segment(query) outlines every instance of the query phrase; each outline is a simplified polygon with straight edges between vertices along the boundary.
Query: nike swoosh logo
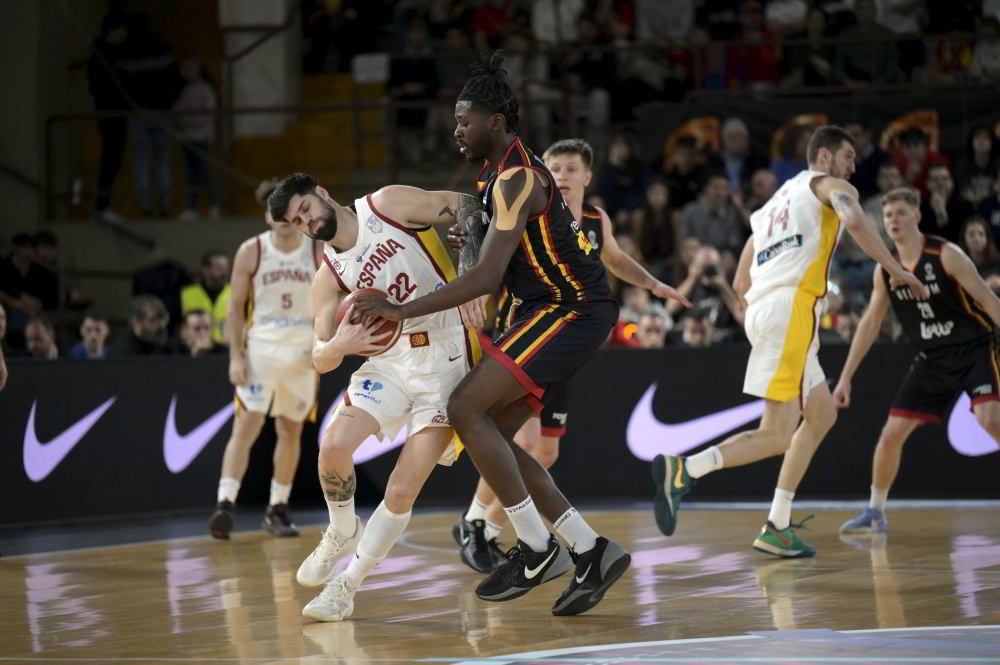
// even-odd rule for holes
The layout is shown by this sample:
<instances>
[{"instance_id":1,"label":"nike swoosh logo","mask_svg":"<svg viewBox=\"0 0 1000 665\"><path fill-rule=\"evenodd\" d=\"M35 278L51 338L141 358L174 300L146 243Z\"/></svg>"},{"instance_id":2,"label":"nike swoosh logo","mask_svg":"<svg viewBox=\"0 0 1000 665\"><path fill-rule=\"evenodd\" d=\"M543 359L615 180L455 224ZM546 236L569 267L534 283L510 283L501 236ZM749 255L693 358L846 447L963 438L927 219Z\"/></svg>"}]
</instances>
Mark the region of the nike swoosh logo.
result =
<instances>
[{"instance_id":1,"label":"nike swoosh logo","mask_svg":"<svg viewBox=\"0 0 1000 665\"><path fill-rule=\"evenodd\" d=\"M462 544L463 546L467 545L470 541L470 537L468 536L464 536L462 539Z\"/></svg>"},{"instance_id":2,"label":"nike swoosh logo","mask_svg":"<svg viewBox=\"0 0 1000 665\"><path fill-rule=\"evenodd\" d=\"M677 471L675 475L674 482L674 487L677 489L683 489L684 485L683 480L683 470L684 460L678 460Z\"/></svg>"},{"instance_id":3,"label":"nike swoosh logo","mask_svg":"<svg viewBox=\"0 0 1000 665\"><path fill-rule=\"evenodd\" d=\"M579 576L575 578L577 583L581 584L584 582L590 571L592 566L592 563L587 565L589 566L584 573L583 576Z\"/></svg>"},{"instance_id":4,"label":"nike swoosh logo","mask_svg":"<svg viewBox=\"0 0 1000 665\"><path fill-rule=\"evenodd\" d=\"M456 360L462 357L462 353L458 355L453 357L449 357L449 362L455 361Z\"/></svg>"},{"instance_id":5,"label":"nike swoosh logo","mask_svg":"<svg viewBox=\"0 0 1000 665\"><path fill-rule=\"evenodd\" d=\"M530 580L537 576L545 567L548 563L556 554L559 550L556 547L540 565L533 569L529 568L525 565L525 577Z\"/></svg>"},{"instance_id":6,"label":"nike swoosh logo","mask_svg":"<svg viewBox=\"0 0 1000 665\"><path fill-rule=\"evenodd\" d=\"M163 435L163 453L166 466L172 473L177 474L185 470L232 417L234 412L233 404L228 403L211 416L185 435L180 435L177 430L175 417L177 402L176 394L172 399L167 412Z\"/></svg>"},{"instance_id":7,"label":"nike swoosh logo","mask_svg":"<svg viewBox=\"0 0 1000 665\"><path fill-rule=\"evenodd\" d=\"M650 462L657 454L680 455L717 438L737 428L760 418L764 410L764 400L758 400L679 423L663 423L653 413L653 400L658 384L654 382L641 397L629 418L626 434L628 448L636 458Z\"/></svg>"},{"instance_id":8,"label":"nike swoosh logo","mask_svg":"<svg viewBox=\"0 0 1000 665\"><path fill-rule=\"evenodd\" d=\"M37 401L33 402L29 415L23 439L23 464L25 472L29 479L36 483L45 479L62 461L113 404L117 397L112 397L45 443L38 440L35 424Z\"/></svg>"}]
</instances>

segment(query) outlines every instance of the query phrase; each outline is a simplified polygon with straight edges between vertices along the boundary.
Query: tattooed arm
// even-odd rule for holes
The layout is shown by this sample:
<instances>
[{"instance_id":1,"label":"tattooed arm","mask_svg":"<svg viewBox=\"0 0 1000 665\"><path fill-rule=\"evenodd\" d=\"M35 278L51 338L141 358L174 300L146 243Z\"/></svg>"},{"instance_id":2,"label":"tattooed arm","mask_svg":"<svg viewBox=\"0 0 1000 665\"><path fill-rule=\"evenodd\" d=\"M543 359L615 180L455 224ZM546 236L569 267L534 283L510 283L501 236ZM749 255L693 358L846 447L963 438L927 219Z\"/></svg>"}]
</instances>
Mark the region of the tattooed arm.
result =
<instances>
[{"instance_id":1,"label":"tattooed arm","mask_svg":"<svg viewBox=\"0 0 1000 665\"><path fill-rule=\"evenodd\" d=\"M890 252L882 239L869 223L859 204L857 190L843 179L830 177L819 178L814 190L820 200L831 207L845 225L846 229L865 253L882 266L889 274L896 284L904 284L910 287L914 295L920 299L926 299L929 295L924 285L911 273L903 268Z\"/></svg>"},{"instance_id":2,"label":"tattooed arm","mask_svg":"<svg viewBox=\"0 0 1000 665\"><path fill-rule=\"evenodd\" d=\"M429 191L405 185L392 185L383 188L371 195L376 211L407 226L416 227L434 224L461 222L462 216L471 214L472 207L478 204L478 200L470 195L447 191Z\"/></svg>"}]
</instances>

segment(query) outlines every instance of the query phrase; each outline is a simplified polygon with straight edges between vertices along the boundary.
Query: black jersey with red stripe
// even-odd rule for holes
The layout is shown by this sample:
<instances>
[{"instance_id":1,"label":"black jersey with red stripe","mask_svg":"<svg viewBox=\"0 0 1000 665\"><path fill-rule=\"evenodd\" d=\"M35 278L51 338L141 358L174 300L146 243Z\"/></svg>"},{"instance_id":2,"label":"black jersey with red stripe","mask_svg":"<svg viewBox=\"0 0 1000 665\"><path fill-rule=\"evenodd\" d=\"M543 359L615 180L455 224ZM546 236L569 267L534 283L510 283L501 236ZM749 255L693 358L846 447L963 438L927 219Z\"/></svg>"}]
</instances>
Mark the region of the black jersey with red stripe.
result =
<instances>
[{"instance_id":1,"label":"black jersey with red stripe","mask_svg":"<svg viewBox=\"0 0 1000 665\"><path fill-rule=\"evenodd\" d=\"M882 269L882 276L889 291L894 312L909 340L923 352L959 344L979 342L989 337L993 331L991 319L959 283L946 272L941 260L941 251L948 241L938 236L924 235L923 251L911 272L929 289L930 297L924 301L917 300L909 288L904 286L892 290L889 275Z\"/></svg>"},{"instance_id":2,"label":"black jersey with red stripe","mask_svg":"<svg viewBox=\"0 0 1000 665\"><path fill-rule=\"evenodd\" d=\"M543 302L571 304L612 300L603 264L588 257L594 250L554 184L554 180L542 160L528 150L517 137L511 144L502 160L493 168L488 162L484 167L479 184L487 219L492 219L494 212L492 192L500 173L515 167L530 167L537 176L547 178L549 198L546 208L540 213L529 218L519 245L512 256L502 282L511 295L520 301L532 303Z\"/></svg>"},{"instance_id":3,"label":"black jersey with red stripe","mask_svg":"<svg viewBox=\"0 0 1000 665\"><path fill-rule=\"evenodd\" d=\"M601 213L597 207L585 202L582 207L582 217L580 224L583 232L592 246L594 250L591 254L599 259L601 249L604 245L603 228Z\"/></svg>"}]
</instances>

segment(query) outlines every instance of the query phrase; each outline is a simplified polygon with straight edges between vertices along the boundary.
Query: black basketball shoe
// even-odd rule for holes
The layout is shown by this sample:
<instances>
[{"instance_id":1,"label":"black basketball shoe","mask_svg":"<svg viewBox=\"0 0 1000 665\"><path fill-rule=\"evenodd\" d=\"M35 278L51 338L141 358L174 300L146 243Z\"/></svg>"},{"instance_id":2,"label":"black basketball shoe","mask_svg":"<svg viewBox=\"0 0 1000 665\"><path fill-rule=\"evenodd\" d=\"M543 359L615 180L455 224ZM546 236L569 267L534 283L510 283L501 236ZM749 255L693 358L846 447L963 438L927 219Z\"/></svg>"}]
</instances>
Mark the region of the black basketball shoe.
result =
<instances>
[{"instance_id":1,"label":"black basketball shoe","mask_svg":"<svg viewBox=\"0 0 1000 665\"><path fill-rule=\"evenodd\" d=\"M295 537L300 534L288 513L288 508L287 504L276 504L270 506L266 509L262 527L271 534L277 537Z\"/></svg>"},{"instance_id":2,"label":"black basketball shoe","mask_svg":"<svg viewBox=\"0 0 1000 665\"><path fill-rule=\"evenodd\" d=\"M561 546L554 536L550 535L548 547L544 552L534 552L520 540L505 555L506 561L483 580L476 589L476 593L479 598L489 601L506 601L522 596L535 587L562 575L572 567L572 561L566 549Z\"/></svg>"},{"instance_id":3,"label":"black basketball shoe","mask_svg":"<svg viewBox=\"0 0 1000 665\"><path fill-rule=\"evenodd\" d=\"M552 613L558 616L582 614L595 606L602 600L604 594L611 585L617 581L630 565L631 557L619 544L599 536L595 547L580 554L570 553L575 565L575 573L568 586L552 608Z\"/></svg>"},{"instance_id":4,"label":"black basketball shoe","mask_svg":"<svg viewBox=\"0 0 1000 665\"><path fill-rule=\"evenodd\" d=\"M462 562L474 570L481 573L488 573L507 560L502 552L497 558L497 549L494 538L492 548L485 535L486 521L479 519L468 522L463 517L453 530L453 536L457 532L457 540L460 547L460 555Z\"/></svg>"},{"instance_id":5,"label":"black basketball shoe","mask_svg":"<svg viewBox=\"0 0 1000 665\"><path fill-rule=\"evenodd\" d=\"M234 503L225 500L218 503L215 511L212 515L209 522L209 526L212 537L219 539L229 539L234 523Z\"/></svg>"}]
</instances>

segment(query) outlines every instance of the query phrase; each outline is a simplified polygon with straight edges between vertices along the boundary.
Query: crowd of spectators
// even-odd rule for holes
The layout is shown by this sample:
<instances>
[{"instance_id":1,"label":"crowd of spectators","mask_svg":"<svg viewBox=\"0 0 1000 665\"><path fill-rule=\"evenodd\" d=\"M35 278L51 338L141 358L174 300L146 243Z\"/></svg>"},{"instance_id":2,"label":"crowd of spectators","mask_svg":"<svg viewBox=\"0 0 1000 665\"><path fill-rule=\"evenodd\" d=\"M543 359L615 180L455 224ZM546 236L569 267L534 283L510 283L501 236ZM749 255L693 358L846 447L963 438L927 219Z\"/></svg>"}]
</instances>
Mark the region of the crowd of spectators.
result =
<instances>
[{"instance_id":1,"label":"crowd of spectators","mask_svg":"<svg viewBox=\"0 0 1000 665\"><path fill-rule=\"evenodd\" d=\"M769 199L783 182L806 167L805 162L776 157L769 160L753 151L747 126L740 118L726 118L720 125L717 151L687 134L670 141L670 152L645 165L637 157L633 141L628 136L614 136L587 200L609 212L619 245L660 279L675 286L696 305L689 311L672 302L662 305L624 289L619 292L624 306L616 339L626 345L640 345L641 317L649 310L663 321L665 344L705 345L727 341L742 341L743 304L730 287L740 251L750 233L749 216ZM899 186L910 186L921 192L921 230L956 242L970 255L989 285L1000 294L1000 157L1000 124L972 128L965 151L947 155L932 149L930 135L919 127L908 127L896 133L886 151L881 148L872 127L862 119L842 121L856 143L858 168L850 180L858 190L865 216L891 247L882 222L881 196ZM826 312L820 332L827 342L848 342L869 299L875 265L845 231L834 257ZM898 338L898 331L890 322L885 329L886 338ZM811 131L793 132L796 145Z\"/></svg>"}]
</instances>

